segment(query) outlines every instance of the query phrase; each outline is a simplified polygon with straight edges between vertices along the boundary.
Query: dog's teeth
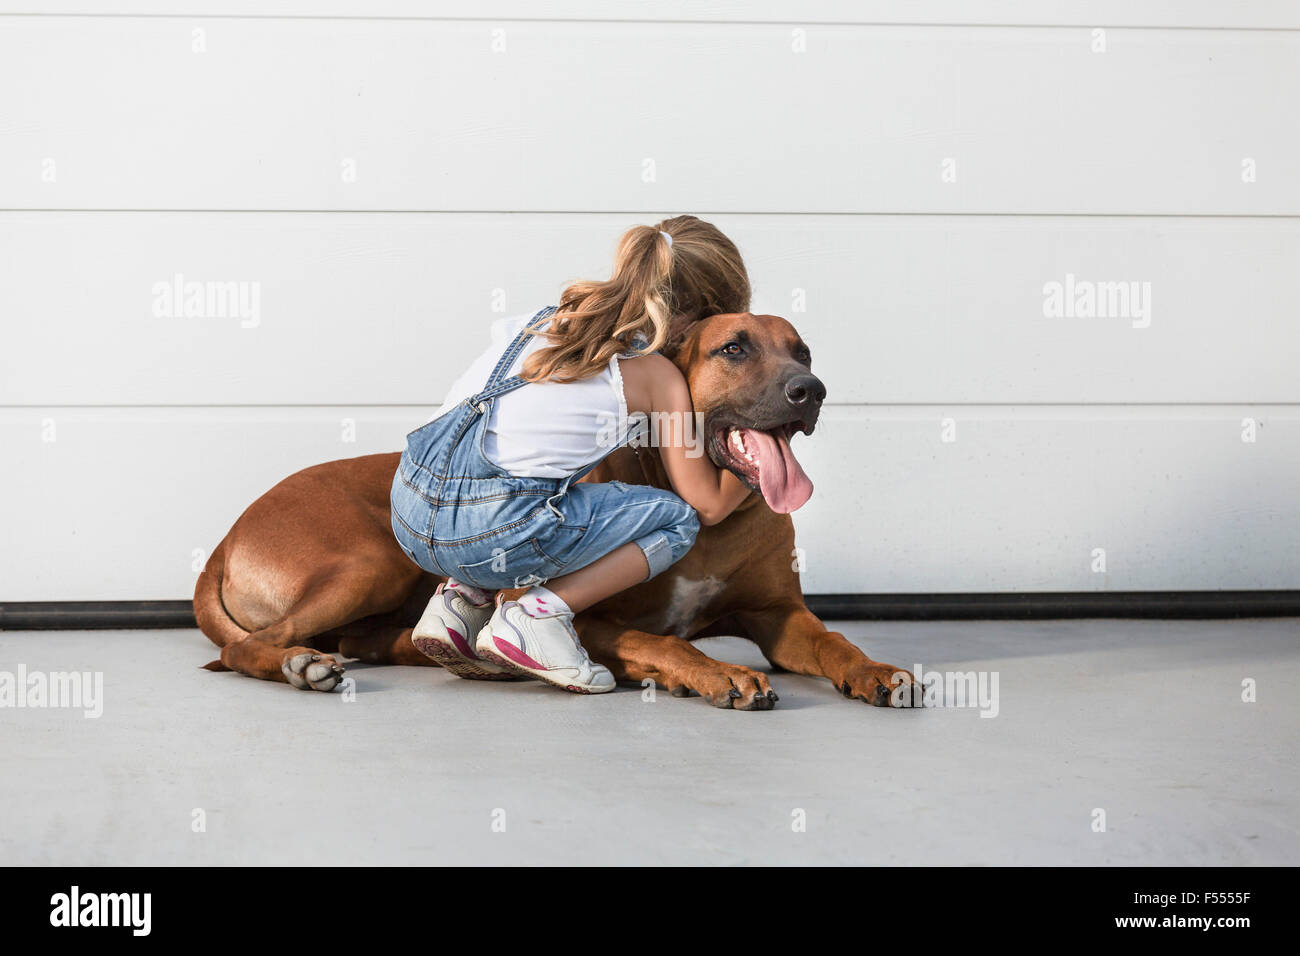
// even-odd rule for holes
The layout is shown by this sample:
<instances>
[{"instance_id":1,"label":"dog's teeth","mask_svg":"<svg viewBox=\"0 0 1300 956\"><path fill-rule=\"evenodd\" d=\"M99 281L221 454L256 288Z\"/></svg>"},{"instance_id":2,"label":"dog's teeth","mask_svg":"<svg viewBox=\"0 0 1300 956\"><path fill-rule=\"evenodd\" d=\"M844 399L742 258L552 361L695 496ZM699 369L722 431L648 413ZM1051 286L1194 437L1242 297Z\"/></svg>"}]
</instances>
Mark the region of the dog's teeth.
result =
<instances>
[{"instance_id":1,"label":"dog's teeth","mask_svg":"<svg viewBox=\"0 0 1300 956\"><path fill-rule=\"evenodd\" d=\"M733 428L729 434L730 442L744 459L752 464L756 464L756 460L745 446L741 430L737 428Z\"/></svg>"}]
</instances>

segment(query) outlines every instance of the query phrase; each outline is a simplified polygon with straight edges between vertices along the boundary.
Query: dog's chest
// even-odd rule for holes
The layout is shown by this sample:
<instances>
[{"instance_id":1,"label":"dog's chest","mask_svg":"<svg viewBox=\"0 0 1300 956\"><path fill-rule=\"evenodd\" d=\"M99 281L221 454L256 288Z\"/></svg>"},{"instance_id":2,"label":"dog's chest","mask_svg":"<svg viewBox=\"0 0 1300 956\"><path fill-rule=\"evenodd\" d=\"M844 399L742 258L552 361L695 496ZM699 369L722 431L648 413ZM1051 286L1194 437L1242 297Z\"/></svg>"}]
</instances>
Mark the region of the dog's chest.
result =
<instances>
[{"instance_id":1,"label":"dog's chest","mask_svg":"<svg viewBox=\"0 0 1300 956\"><path fill-rule=\"evenodd\" d=\"M689 637L695 629L694 625L709 609L712 602L722 594L726 587L726 580L708 575L697 578L678 576L673 578L667 600L661 607L651 632Z\"/></svg>"}]
</instances>

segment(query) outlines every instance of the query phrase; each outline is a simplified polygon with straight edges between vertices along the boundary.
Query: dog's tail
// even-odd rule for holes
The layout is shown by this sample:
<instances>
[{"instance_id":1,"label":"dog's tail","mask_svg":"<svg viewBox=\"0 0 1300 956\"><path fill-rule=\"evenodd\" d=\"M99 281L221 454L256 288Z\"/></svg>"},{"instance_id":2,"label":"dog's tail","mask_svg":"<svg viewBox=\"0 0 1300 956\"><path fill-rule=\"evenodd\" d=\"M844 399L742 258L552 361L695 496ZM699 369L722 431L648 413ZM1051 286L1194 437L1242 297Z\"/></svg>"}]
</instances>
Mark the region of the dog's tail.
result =
<instances>
[{"instance_id":1,"label":"dog's tail","mask_svg":"<svg viewBox=\"0 0 1300 956\"><path fill-rule=\"evenodd\" d=\"M228 613L221 598L221 585L224 571L225 543L224 539L212 553L197 580L193 602L194 612L199 628L219 648L243 640L249 635ZM224 671L229 669L218 659L203 666L207 670Z\"/></svg>"}]
</instances>

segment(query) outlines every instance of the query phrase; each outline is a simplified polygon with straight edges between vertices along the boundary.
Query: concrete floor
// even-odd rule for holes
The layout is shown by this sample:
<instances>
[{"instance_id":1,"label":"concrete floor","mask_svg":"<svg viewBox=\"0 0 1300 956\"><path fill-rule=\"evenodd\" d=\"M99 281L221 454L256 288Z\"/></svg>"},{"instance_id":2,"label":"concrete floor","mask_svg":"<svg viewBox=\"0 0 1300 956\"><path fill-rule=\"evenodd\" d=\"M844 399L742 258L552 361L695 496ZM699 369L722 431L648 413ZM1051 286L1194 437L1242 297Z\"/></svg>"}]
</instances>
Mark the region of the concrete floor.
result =
<instances>
[{"instance_id":1,"label":"concrete floor","mask_svg":"<svg viewBox=\"0 0 1300 956\"><path fill-rule=\"evenodd\" d=\"M536 684L486 685L461 681L437 669L354 667L355 701L198 669L215 654L198 631L0 633L0 671L103 671L105 711L97 720L69 710L0 709L0 864L426 864L430 863L787 864L1300 864L1300 694L1300 631L1295 620L1188 622L1094 620L1043 622L846 623L839 628L883 661L938 670L999 672L1000 714L987 720L975 709L880 710L840 698L826 682L779 673L772 679L782 702L768 714L723 711L661 692L649 703L634 688L585 699ZM743 640L717 639L700 644L711 655L761 667L759 654ZM1258 702L1241 702L1242 679L1257 681ZM1107 832L1092 832L1093 808L1105 809ZM206 813L206 833L191 830L196 807ZM807 830L791 827L802 810Z\"/></svg>"}]
</instances>

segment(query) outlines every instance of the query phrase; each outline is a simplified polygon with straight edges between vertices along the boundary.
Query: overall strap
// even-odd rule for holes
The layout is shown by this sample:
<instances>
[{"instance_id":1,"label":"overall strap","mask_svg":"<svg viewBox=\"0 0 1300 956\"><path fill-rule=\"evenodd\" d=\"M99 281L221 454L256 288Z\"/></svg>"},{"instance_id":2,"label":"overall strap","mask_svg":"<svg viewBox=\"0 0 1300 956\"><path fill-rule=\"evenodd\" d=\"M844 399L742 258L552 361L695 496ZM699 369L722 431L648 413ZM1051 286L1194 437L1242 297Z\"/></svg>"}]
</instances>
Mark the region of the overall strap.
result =
<instances>
[{"instance_id":1,"label":"overall strap","mask_svg":"<svg viewBox=\"0 0 1300 956\"><path fill-rule=\"evenodd\" d=\"M519 388L528 383L517 375L504 377L531 337L530 331L538 327L558 310L552 305L541 310L529 321L505 350L492 371L483 389L468 400L469 404L482 413L484 409L482 404L489 400Z\"/></svg>"},{"instance_id":2,"label":"overall strap","mask_svg":"<svg viewBox=\"0 0 1300 956\"><path fill-rule=\"evenodd\" d=\"M650 433L648 417L637 414L635 422L630 425L626 434L618 444L608 450L598 459L586 465L563 479L556 495L547 500L547 507L563 520L563 515L555 505L555 501L565 495L572 484L578 482L612 453L622 447L648 442ZM625 353L623 357L632 357L636 355L649 344L644 335L637 333L631 346L638 352Z\"/></svg>"},{"instance_id":3,"label":"overall strap","mask_svg":"<svg viewBox=\"0 0 1300 956\"><path fill-rule=\"evenodd\" d=\"M558 511L554 503L556 499L563 496L572 484L578 482L611 454L625 446L632 446L649 441L649 425L646 418L638 416L637 421L629 429L623 440L596 459L563 479L555 496L547 500L547 506L562 519L562 513Z\"/></svg>"}]
</instances>

